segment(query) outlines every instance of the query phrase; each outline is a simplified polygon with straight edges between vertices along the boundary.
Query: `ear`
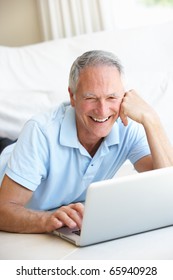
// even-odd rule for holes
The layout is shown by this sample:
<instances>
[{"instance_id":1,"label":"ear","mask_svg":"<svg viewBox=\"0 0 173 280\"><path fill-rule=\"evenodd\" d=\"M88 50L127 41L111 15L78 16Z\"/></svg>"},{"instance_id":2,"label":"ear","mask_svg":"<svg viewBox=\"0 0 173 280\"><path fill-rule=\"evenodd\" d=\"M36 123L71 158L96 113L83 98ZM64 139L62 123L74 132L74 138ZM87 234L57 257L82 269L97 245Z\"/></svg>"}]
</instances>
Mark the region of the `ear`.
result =
<instances>
[{"instance_id":1,"label":"ear","mask_svg":"<svg viewBox=\"0 0 173 280\"><path fill-rule=\"evenodd\" d=\"M72 92L70 87L68 87L68 90L70 98L70 102L72 107L75 107L75 102L74 93Z\"/></svg>"}]
</instances>

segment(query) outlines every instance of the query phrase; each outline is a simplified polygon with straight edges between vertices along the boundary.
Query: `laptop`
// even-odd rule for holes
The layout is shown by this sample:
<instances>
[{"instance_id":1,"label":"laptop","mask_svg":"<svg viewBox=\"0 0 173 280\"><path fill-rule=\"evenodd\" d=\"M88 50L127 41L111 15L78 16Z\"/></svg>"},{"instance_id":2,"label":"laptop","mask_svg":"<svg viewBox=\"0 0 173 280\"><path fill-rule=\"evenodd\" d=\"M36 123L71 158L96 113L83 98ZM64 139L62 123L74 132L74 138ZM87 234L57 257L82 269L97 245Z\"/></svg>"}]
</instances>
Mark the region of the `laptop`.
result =
<instances>
[{"instance_id":1,"label":"laptop","mask_svg":"<svg viewBox=\"0 0 173 280\"><path fill-rule=\"evenodd\" d=\"M63 227L54 231L53 233L77 246L84 246L128 236L139 233L141 233L160 228L173 225L173 167L166 167L168 168L159 169L122 177L115 178L108 180L92 183L88 188L86 196L84 213L81 231L77 229L70 229L67 227Z\"/></svg>"}]
</instances>

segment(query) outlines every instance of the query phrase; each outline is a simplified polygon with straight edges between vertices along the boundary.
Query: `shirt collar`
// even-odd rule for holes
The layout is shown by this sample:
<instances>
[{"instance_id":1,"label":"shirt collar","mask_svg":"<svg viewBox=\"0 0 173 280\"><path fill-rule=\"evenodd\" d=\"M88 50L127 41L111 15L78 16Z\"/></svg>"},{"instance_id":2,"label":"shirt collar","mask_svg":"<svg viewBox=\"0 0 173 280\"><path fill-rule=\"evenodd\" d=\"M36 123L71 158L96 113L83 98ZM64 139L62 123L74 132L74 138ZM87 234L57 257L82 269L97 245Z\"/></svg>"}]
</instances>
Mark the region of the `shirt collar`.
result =
<instances>
[{"instance_id":1,"label":"shirt collar","mask_svg":"<svg viewBox=\"0 0 173 280\"><path fill-rule=\"evenodd\" d=\"M60 142L61 145L77 148L78 148L78 141L76 125L75 112L74 108L70 106L67 106L65 109L65 113L63 121L61 125Z\"/></svg>"},{"instance_id":2,"label":"shirt collar","mask_svg":"<svg viewBox=\"0 0 173 280\"><path fill-rule=\"evenodd\" d=\"M105 143L108 145L106 146L110 146L114 145L119 144L119 130L118 119L114 124L110 132L105 138Z\"/></svg>"}]
</instances>

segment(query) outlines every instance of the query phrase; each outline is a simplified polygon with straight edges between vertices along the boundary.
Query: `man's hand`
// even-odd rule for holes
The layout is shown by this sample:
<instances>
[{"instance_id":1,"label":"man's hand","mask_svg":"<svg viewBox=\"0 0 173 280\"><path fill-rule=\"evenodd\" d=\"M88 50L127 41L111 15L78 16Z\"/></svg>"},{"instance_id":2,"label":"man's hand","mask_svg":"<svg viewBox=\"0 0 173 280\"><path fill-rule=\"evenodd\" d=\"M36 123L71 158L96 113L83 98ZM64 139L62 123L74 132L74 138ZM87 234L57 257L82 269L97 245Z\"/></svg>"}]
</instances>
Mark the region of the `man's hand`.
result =
<instances>
[{"instance_id":1,"label":"man's hand","mask_svg":"<svg viewBox=\"0 0 173 280\"><path fill-rule=\"evenodd\" d=\"M120 111L119 115L124 125L127 126L128 124L128 117L137 122L143 125L147 138L151 153L151 156L144 157L139 160L135 163L135 169L140 172L164 167L173 166L173 149L171 143L166 135L161 123L159 117L153 108L146 102L133 90L130 90L125 93L121 104Z\"/></svg>"},{"instance_id":2,"label":"man's hand","mask_svg":"<svg viewBox=\"0 0 173 280\"><path fill-rule=\"evenodd\" d=\"M66 206L63 206L58 209L50 215L48 216L45 222L45 228L47 232L50 232L58 228L60 228L63 226L68 226L69 228L73 228L78 227L80 230L82 223L83 214L84 210L84 207L82 203L76 203L74 204L70 204Z\"/></svg>"},{"instance_id":3,"label":"man's hand","mask_svg":"<svg viewBox=\"0 0 173 280\"><path fill-rule=\"evenodd\" d=\"M76 203L61 207L54 212L44 211L36 211L31 209L25 208L25 206L32 196L32 191L31 191L15 182L6 175L5 174L2 184L0 188L0 230L11 232L30 233L39 233L50 232L56 229L66 225L70 228L76 227L81 228L82 221L84 209L83 203Z\"/></svg>"},{"instance_id":4,"label":"man's hand","mask_svg":"<svg viewBox=\"0 0 173 280\"><path fill-rule=\"evenodd\" d=\"M137 94L135 90L132 89L132 90L127 91L124 95L124 97L121 104L120 113L120 117L124 125L126 126L128 125L128 121L127 117L128 117L135 121L144 125L145 125L145 120L149 118L152 118L156 115L154 111L151 106L147 103Z\"/></svg>"}]
</instances>

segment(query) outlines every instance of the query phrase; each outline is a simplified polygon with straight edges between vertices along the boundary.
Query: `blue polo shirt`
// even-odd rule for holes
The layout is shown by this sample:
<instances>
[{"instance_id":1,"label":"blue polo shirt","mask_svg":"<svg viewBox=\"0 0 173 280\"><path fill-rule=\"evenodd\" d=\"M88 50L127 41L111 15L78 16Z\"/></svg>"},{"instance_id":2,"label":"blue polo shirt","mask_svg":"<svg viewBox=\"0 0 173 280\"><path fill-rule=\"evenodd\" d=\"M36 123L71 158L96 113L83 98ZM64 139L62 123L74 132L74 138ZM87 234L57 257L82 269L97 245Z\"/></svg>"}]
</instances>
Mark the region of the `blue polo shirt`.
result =
<instances>
[{"instance_id":1,"label":"blue polo shirt","mask_svg":"<svg viewBox=\"0 0 173 280\"><path fill-rule=\"evenodd\" d=\"M46 113L35 116L25 124L17 143L9 146L4 150L0 158L0 182L5 172L12 180L33 191L33 195L27 206L32 209L45 210L51 209L74 202L85 200L86 190L90 183L93 182L112 178L124 162L129 159L133 164L142 157L150 154L150 152L143 127L130 119L127 128L123 125L120 119L116 121L109 135L103 141L93 158L90 155L87 151L80 143L77 136L75 114L75 110L71 107L69 103L63 103L62 105Z\"/></svg>"}]
</instances>

